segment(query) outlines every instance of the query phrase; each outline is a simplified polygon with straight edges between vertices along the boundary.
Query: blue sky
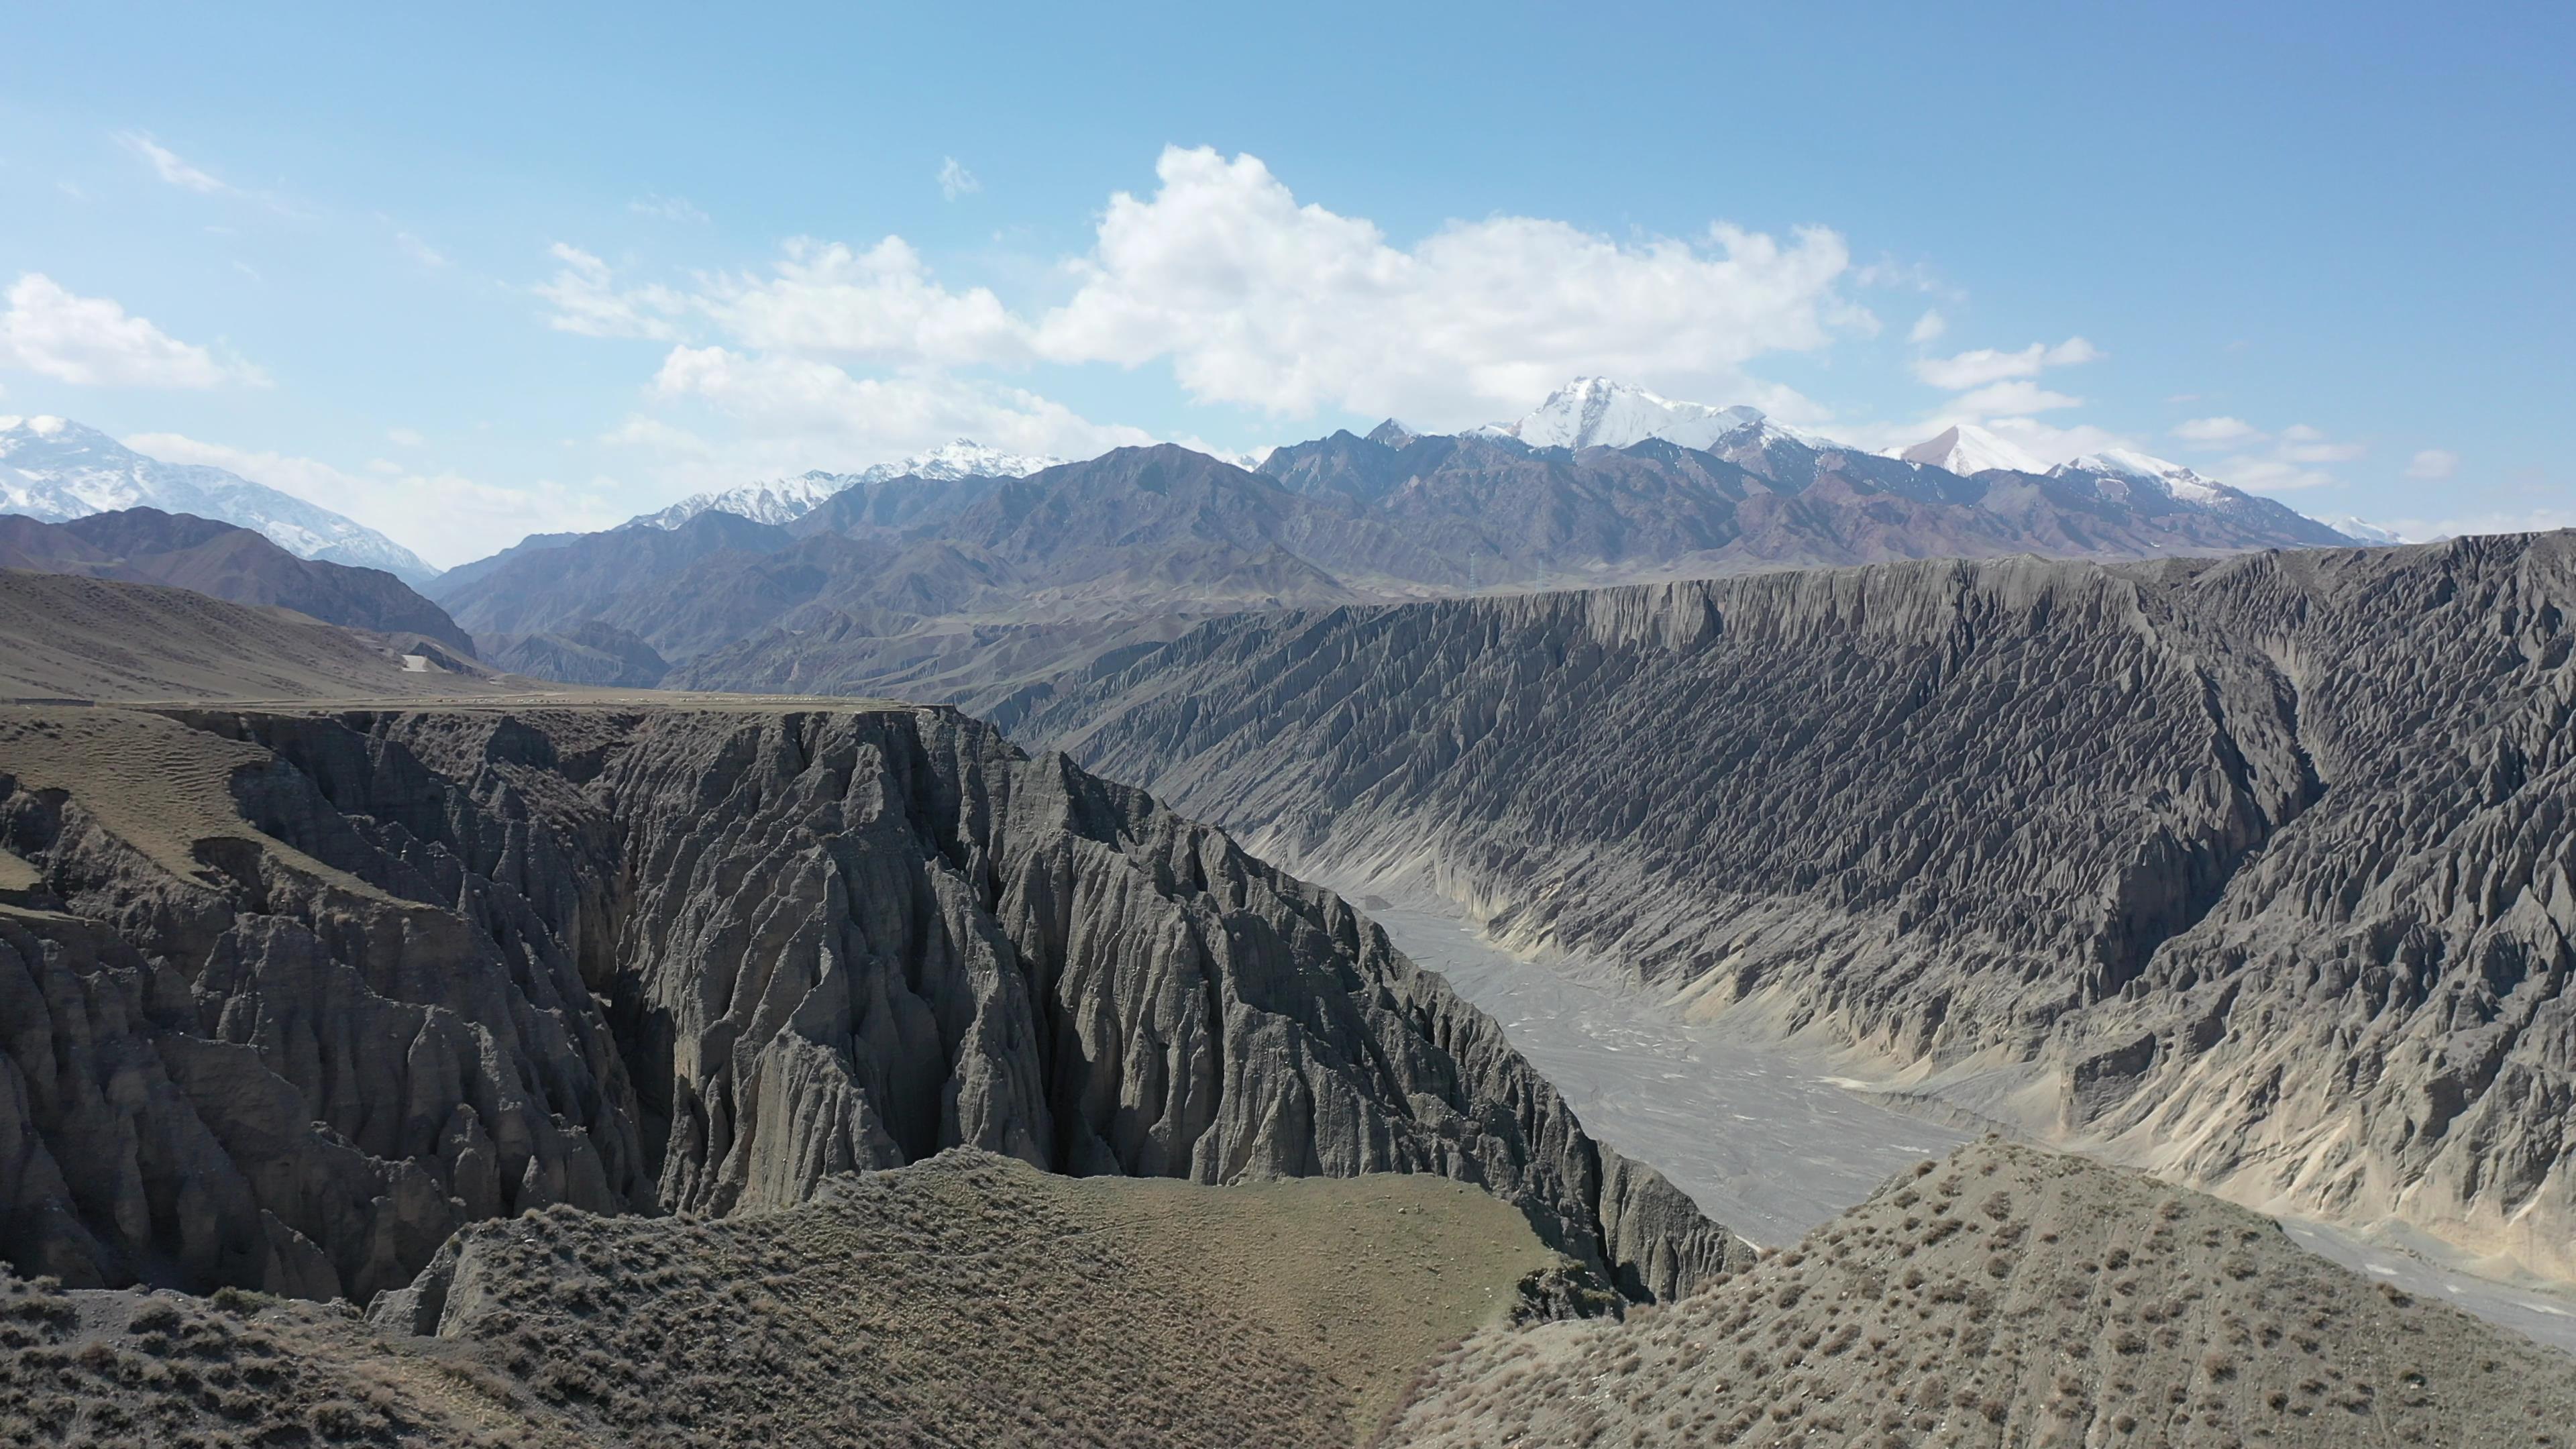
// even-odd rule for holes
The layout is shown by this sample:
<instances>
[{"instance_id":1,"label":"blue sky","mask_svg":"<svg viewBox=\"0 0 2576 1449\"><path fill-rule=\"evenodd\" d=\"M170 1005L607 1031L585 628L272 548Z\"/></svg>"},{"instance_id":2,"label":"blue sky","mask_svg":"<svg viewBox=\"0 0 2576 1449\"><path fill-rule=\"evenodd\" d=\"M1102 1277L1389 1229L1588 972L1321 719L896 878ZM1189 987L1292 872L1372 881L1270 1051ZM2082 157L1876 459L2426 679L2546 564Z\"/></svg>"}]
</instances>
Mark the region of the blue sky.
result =
<instances>
[{"instance_id":1,"label":"blue sky","mask_svg":"<svg viewBox=\"0 0 2576 1449\"><path fill-rule=\"evenodd\" d=\"M1516 415L1575 373L1613 375L1699 402L1749 402L1825 434L1883 447L1976 419L2046 455L2133 445L2319 512L2458 529L2576 523L2576 479L2560 436L2576 386L2575 12L2566 6L1614 6L1126 7L1116 20L1075 7L268 8L95 4L19 13L0 62L0 414L64 413L169 456L216 462L343 510L452 565L543 527L599 526L715 483L878 461L956 436L1066 455L1153 436L1242 451L1395 415L1435 428Z\"/></svg>"}]
</instances>

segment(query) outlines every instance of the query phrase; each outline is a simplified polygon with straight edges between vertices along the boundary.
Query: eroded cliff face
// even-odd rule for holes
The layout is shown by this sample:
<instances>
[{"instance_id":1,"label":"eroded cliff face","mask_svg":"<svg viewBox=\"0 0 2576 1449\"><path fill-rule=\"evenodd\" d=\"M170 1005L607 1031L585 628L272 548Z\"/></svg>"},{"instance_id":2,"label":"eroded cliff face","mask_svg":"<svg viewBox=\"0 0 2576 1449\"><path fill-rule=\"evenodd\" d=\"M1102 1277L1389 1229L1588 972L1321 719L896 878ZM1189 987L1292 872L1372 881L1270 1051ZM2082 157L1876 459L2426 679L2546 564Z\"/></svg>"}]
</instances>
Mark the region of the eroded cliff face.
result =
<instances>
[{"instance_id":1,"label":"eroded cliff face","mask_svg":"<svg viewBox=\"0 0 2576 1449\"><path fill-rule=\"evenodd\" d=\"M16 712L0 732L0 994L0 1253L77 1285L140 1281L363 1297L405 1284L457 1225L534 1206L725 1213L802 1202L832 1172L900 1165L964 1144L1061 1172L1233 1180L1400 1170L1474 1181L1522 1207L1544 1238L1640 1297L1680 1292L1749 1251L1654 1174L1599 1148L1492 1024L1402 957L1340 900L1260 864L1219 834L952 712L889 707L826 711Z\"/></svg>"},{"instance_id":2,"label":"eroded cliff face","mask_svg":"<svg viewBox=\"0 0 2576 1449\"><path fill-rule=\"evenodd\" d=\"M1465 905L1505 938L1623 962L1682 1010L1832 1043L1913 1087L2253 1202L2362 1223L2392 1216L2559 1276L2576 1276L2576 1021L2567 996L2576 936L2576 534L2116 567L2019 561L1887 566L1568 594L1218 621L1048 707L1020 730L1225 826L1291 868L1433 891Z\"/></svg>"}]
</instances>

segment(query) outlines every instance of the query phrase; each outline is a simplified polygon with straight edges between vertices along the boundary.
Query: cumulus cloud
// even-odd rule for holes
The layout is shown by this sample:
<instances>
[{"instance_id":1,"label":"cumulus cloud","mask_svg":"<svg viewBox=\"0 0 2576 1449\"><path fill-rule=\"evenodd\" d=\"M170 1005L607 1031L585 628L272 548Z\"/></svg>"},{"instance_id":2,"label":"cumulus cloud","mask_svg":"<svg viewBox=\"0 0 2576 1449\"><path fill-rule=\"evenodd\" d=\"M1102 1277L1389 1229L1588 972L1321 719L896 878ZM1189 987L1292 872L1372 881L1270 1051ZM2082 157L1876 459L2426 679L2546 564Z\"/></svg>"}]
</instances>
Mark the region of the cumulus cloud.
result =
<instances>
[{"instance_id":1,"label":"cumulus cloud","mask_svg":"<svg viewBox=\"0 0 2576 1449\"><path fill-rule=\"evenodd\" d=\"M944 199L954 201L963 195L979 192L981 188L980 180L953 157L945 157L937 174L937 181Z\"/></svg>"},{"instance_id":2,"label":"cumulus cloud","mask_svg":"<svg viewBox=\"0 0 2576 1449\"><path fill-rule=\"evenodd\" d=\"M201 194L213 195L232 192L234 188L213 175L190 164L145 133L125 132L116 135L118 142L145 161L162 181Z\"/></svg>"},{"instance_id":3,"label":"cumulus cloud","mask_svg":"<svg viewBox=\"0 0 2576 1449\"><path fill-rule=\"evenodd\" d=\"M2185 442L2207 446L2226 446L2263 439L2265 435L2244 420L2230 416L2216 416L2188 420L2171 429L2173 436Z\"/></svg>"},{"instance_id":4,"label":"cumulus cloud","mask_svg":"<svg viewBox=\"0 0 2576 1449\"><path fill-rule=\"evenodd\" d=\"M1916 344L1925 344L1940 338L1947 330L1946 318L1936 309L1928 309L1920 316L1909 331L1909 341Z\"/></svg>"},{"instance_id":5,"label":"cumulus cloud","mask_svg":"<svg viewBox=\"0 0 2576 1449\"><path fill-rule=\"evenodd\" d=\"M2083 337L2077 336L2055 345L2035 343L2017 351L1978 348L1946 358L1923 359L1913 364L1916 377L1936 387L1957 392L2009 379L2035 377L2048 368L2082 364L2104 355Z\"/></svg>"},{"instance_id":6,"label":"cumulus cloud","mask_svg":"<svg viewBox=\"0 0 2576 1449\"><path fill-rule=\"evenodd\" d=\"M452 566L486 554L531 532L595 530L612 526L633 512L616 505L614 483L600 479L585 487L544 481L520 488L482 482L450 470L414 470L380 460L361 471L349 471L310 457L240 448L173 433L140 434L122 440L134 450L168 461L216 466L338 512L402 542L435 566Z\"/></svg>"},{"instance_id":7,"label":"cumulus cloud","mask_svg":"<svg viewBox=\"0 0 2576 1449\"><path fill-rule=\"evenodd\" d=\"M1841 238L1818 228L1779 238L1716 223L1692 238L1614 239L1555 221L1509 216L1451 225L1408 247L1390 242L1373 223L1300 201L1255 157L1170 148L1159 159L1154 193L1113 195L1087 251L1060 264L1070 294L1055 308L1018 311L988 287L948 284L903 237L863 244L793 239L766 270L695 274L675 284L632 284L600 256L564 242L551 247L556 272L534 289L556 330L674 343L622 439L672 467L740 466L750 450L809 449L800 466L868 462L963 434L997 446L1078 456L1147 438L1141 430L1104 425L987 374L1045 364L1167 365L1192 397L1298 417L1328 406L1401 414L1423 427L1455 427L1518 414L1575 373L1612 374L1683 394L1751 402L1795 422L1821 415L1803 396L1750 375L1745 365L1770 352L1817 350L1878 323L1838 290L1851 263Z\"/></svg>"},{"instance_id":8,"label":"cumulus cloud","mask_svg":"<svg viewBox=\"0 0 2576 1449\"><path fill-rule=\"evenodd\" d=\"M1041 358L1137 365L1166 359L1192 396L1301 417L1324 405L1399 414L1437 428L1518 412L1579 371L1613 375L1687 393L1737 398L1750 390L1741 366L1766 352L1822 350L1838 331L1875 325L1836 290L1851 261L1843 238L1824 228L1801 229L1787 241L1719 223L1697 237L1621 241L1553 220L1506 216L1448 226L1409 248L1393 245L1372 222L1299 201L1257 158L1170 147L1160 157L1153 196L1113 195L1088 255L1069 264L1079 290L1040 321L1033 340Z\"/></svg>"},{"instance_id":9,"label":"cumulus cloud","mask_svg":"<svg viewBox=\"0 0 2576 1449\"><path fill-rule=\"evenodd\" d=\"M863 252L839 243L793 239L770 276L711 278L688 305L710 319L734 342L758 350L899 364L953 365L1022 362L1029 356L1029 328L987 288L950 291L935 279L917 251L899 237L889 237Z\"/></svg>"},{"instance_id":10,"label":"cumulus cloud","mask_svg":"<svg viewBox=\"0 0 2576 1449\"><path fill-rule=\"evenodd\" d=\"M2447 479L2456 472L2459 460L2455 453L2439 449L2425 449L2413 455L2406 470L2406 476L2412 479L2428 481Z\"/></svg>"},{"instance_id":11,"label":"cumulus cloud","mask_svg":"<svg viewBox=\"0 0 2576 1449\"><path fill-rule=\"evenodd\" d=\"M208 388L234 383L263 387L268 380L256 367L216 358L207 348L173 339L146 318L129 314L113 299L75 295L40 272L23 273L6 293L7 311L0 314L0 367L17 368L73 384Z\"/></svg>"}]
</instances>

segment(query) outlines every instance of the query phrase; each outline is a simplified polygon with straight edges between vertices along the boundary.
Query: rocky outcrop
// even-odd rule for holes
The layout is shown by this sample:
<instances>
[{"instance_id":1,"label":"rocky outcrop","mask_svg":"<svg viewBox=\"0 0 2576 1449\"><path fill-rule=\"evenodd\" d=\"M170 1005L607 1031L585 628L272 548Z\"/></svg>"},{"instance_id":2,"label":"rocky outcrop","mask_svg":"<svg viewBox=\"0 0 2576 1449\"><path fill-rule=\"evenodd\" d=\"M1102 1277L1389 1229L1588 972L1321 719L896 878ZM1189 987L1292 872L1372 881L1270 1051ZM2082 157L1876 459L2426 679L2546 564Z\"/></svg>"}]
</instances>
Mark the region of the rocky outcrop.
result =
<instances>
[{"instance_id":1,"label":"rocky outcrop","mask_svg":"<svg viewBox=\"0 0 2576 1449\"><path fill-rule=\"evenodd\" d=\"M1660 1178L1599 1147L1492 1023L1398 954L1348 905L1250 858L1222 835L1052 757L1026 758L982 723L945 710L456 710L404 712L26 712L0 725L0 840L29 877L0 908L0 1161L11 1163L0 1248L18 1266L80 1283L238 1284L315 1295L401 1288L460 1223L545 1205L723 1214L800 1203L833 1173L900 1165L962 1145L1058 1171L1228 1181L1386 1171L1433 1173L1481 1185L1520 1207L1544 1240L1640 1297L1681 1291L1749 1253Z\"/></svg>"},{"instance_id":2,"label":"rocky outcrop","mask_svg":"<svg viewBox=\"0 0 2576 1449\"><path fill-rule=\"evenodd\" d=\"M1620 962L1682 1010L1831 1044L1905 1086L2252 1201L2362 1224L2391 1217L2559 1276L2576 1276L2576 1017L2566 987L2576 969L2575 534L2115 567L2041 562L1937 563L1216 621L1047 705L1019 730L1229 828L1294 869L1445 894L1510 939Z\"/></svg>"}]
</instances>

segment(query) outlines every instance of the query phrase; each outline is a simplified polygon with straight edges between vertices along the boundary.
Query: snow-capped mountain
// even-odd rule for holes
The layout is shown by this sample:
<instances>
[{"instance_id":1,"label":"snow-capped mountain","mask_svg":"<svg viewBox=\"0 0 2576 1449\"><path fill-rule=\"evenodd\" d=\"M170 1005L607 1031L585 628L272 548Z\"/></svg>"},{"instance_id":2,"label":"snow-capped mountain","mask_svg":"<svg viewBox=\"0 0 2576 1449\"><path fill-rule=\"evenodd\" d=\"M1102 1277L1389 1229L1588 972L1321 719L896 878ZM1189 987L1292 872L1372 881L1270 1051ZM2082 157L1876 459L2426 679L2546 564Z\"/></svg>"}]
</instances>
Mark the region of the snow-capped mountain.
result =
<instances>
[{"instance_id":1,"label":"snow-capped mountain","mask_svg":"<svg viewBox=\"0 0 2576 1449\"><path fill-rule=\"evenodd\" d=\"M728 513L765 523L782 524L800 518L834 494L849 486L853 476L814 470L799 477L752 483L693 495L663 509L629 519L622 527L644 526L669 530L710 511Z\"/></svg>"},{"instance_id":2,"label":"snow-capped mountain","mask_svg":"<svg viewBox=\"0 0 2576 1449\"><path fill-rule=\"evenodd\" d=\"M1667 399L1645 388L1596 377L1579 377L1550 395L1539 407L1517 421L1470 430L1470 435L1510 437L1532 447L1626 447L1653 437L1703 451L1752 427L1813 442L1768 420L1759 410L1744 406L1721 407Z\"/></svg>"},{"instance_id":3,"label":"snow-capped mountain","mask_svg":"<svg viewBox=\"0 0 2576 1449\"><path fill-rule=\"evenodd\" d=\"M255 530L296 556L345 565L379 568L417 585L435 577L439 571L387 537L334 512L213 466L169 463L137 453L104 434L59 416L0 417L0 511L55 522L138 506L194 515Z\"/></svg>"},{"instance_id":4,"label":"snow-capped mountain","mask_svg":"<svg viewBox=\"0 0 2576 1449\"><path fill-rule=\"evenodd\" d=\"M2397 546L2425 540L2411 539L2398 532L2352 515L2331 515L2322 517L2318 520L2358 544L2370 547Z\"/></svg>"},{"instance_id":5,"label":"snow-capped mountain","mask_svg":"<svg viewBox=\"0 0 2576 1449\"><path fill-rule=\"evenodd\" d=\"M1973 424L1958 424L1929 439L1892 454L1903 461L1936 468L1967 478L1992 469L2035 474L2047 474L2048 465L2004 438Z\"/></svg>"},{"instance_id":6,"label":"snow-capped mountain","mask_svg":"<svg viewBox=\"0 0 2576 1449\"><path fill-rule=\"evenodd\" d=\"M2124 480L2130 483L2153 487L2178 502L2203 505L2217 504L2233 496L2242 496L2238 491L2210 480L2184 465L2130 450L2108 449L2079 456L2048 471L2054 476L2062 477L2080 473Z\"/></svg>"},{"instance_id":7,"label":"snow-capped mountain","mask_svg":"<svg viewBox=\"0 0 2576 1449\"><path fill-rule=\"evenodd\" d=\"M656 512L635 517L622 526L672 529L708 511L731 513L762 523L783 524L801 518L827 499L851 487L913 476L940 482L973 477L1023 477L1066 461L1047 455L1020 455L960 439L923 453L846 474L815 470L796 478L755 483L695 495Z\"/></svg>"}]
</instances>

